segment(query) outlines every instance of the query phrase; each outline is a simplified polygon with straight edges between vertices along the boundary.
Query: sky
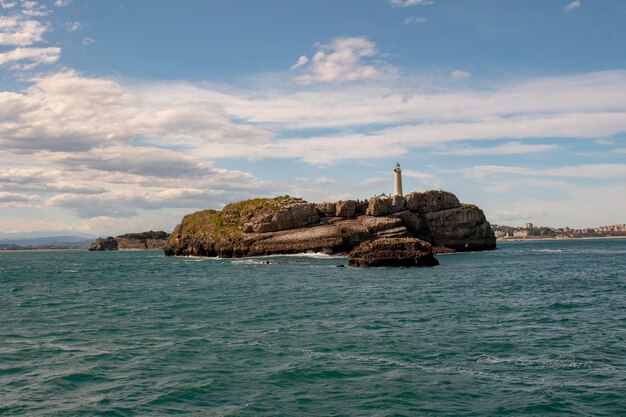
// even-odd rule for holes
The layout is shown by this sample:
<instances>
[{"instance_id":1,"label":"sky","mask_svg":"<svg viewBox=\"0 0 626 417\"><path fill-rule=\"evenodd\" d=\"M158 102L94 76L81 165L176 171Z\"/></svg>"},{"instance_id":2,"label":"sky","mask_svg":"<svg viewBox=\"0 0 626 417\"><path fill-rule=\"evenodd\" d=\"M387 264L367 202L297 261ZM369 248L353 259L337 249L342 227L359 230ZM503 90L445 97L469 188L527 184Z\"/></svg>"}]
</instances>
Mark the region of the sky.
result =
<instances>
[{"instance_id":1,"label":"sky","mask_svg":"<svg viewBox=\"0 0 626 417\"><path fill-rule=\"evenodd\" d=\"M0 0L0 233L113 235L144 230L172 230L184 214L252 197L290 194L313 202L368 197L393 191L393 170L396 160L403 166L404 192L443 189L455 193L461 201L482 207L489 221L496 224L589 227L626 222L626 4L623 0L503 0L499 1L407 0L245 0L187 0L176 2L137 0Z\"/></svg>"}]
</instances>

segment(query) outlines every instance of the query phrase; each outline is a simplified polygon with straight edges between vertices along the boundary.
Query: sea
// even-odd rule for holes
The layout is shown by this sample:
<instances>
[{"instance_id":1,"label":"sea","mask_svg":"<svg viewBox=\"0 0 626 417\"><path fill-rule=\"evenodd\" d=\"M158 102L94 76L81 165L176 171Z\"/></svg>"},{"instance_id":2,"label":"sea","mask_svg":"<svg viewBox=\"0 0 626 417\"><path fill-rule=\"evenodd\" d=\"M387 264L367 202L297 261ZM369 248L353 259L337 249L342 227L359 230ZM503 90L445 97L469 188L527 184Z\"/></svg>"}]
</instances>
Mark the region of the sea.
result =
<instances>
[{"instance_id":1,"label":"sea","mask_svg":"<svg viewBox=\"0 0 626 417\"><path fill-rule=\"evenodd\" d=\"M14 416L148 416L175 415L206 416L521 416L534 415L591 416L626 416L626 239L589 240L504 242L495 251L438 255L441 265L433 268L373 269L346 268L347 258L312 254L241 259L166 257L159 251L88 252L84 251L0 252L0 414Z\"/></svg>"}]
</instances>

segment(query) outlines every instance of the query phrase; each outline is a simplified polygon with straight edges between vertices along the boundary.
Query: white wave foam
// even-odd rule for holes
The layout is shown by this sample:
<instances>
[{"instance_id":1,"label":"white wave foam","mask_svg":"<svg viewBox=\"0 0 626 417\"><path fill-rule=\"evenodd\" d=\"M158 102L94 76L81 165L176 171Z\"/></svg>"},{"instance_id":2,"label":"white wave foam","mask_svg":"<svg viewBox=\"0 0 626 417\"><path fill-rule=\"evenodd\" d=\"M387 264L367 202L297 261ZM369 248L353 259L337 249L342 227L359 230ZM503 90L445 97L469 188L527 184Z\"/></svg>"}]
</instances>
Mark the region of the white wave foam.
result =
<instances>
[{"instance_id":1,"label":"white wave foam","mask_svg":"<svg viewBox=\"0 0 626 417\"><path fill-rule=\"evenodd\" d=\"M499 357L486 356L480 357L476 361L477 363L488 364L511 364L524 367L543 367L557 369L569 369L584 368L588 369L592 368L592 363L580 361L573 359L535 359L520 357L521 358Z\"/></svg>"},{"instance_id":2,"label":"white wave foam","mask_svg":"<svg viewBox=\"0 0 626 417\"><path fill-rule=\"evenodd\" d=\"M266 258L287 257L302 257L320 259L344 259L348 257L346 256L338 255L334 254L330 254L322 252L302 252L304 253L286 254L280 254L261 256L255 257L251 257L252 259L257 258Z\"/></svg>"}]
</instances>

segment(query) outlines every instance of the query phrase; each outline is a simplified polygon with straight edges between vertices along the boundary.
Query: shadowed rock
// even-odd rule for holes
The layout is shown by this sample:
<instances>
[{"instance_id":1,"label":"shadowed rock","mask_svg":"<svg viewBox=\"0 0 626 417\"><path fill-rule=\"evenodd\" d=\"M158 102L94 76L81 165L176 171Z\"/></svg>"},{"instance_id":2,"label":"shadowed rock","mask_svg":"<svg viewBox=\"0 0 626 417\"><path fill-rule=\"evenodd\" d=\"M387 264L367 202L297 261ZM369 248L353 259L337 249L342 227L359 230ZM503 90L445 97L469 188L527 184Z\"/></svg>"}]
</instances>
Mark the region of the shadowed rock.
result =
<instances>
[{"instance_id":1,"label":"shadowed rock","mask_svg":"<svg viewBox=\"0 0 626 417\"><path fill-rule=\"evenodd\" d=\"M336 205L336 209L335 216L349 219L355 216L357 205L357 201L353 200L349 200L345 201L339 201Z\"/></svg>"},{"instance_id":2,"label":"shadowed rock","mask_svg":"<svg viewBox=\"0 0 626 417\"><path fill-rule=\"evenodd\" d=\"M118 250L118 242L114 237L110 236L105 239L99 238L92 242L88 250L91 251L105 251Z\"/></svg>"},{"instance_id":3,"label":"shadowed rock","mask_svg":"<svg viewBox=\"0 0 626 417\"><path fill-rule=\"evenodd\" d=\"M426 266L435 266L439 264L437 260L433 255L432 246L428 243L418 239L412 238L382 238L376 240L365 242L360 245L349 254L349 265L357 267L403 267Z\"/></svg>"}]
</instances>

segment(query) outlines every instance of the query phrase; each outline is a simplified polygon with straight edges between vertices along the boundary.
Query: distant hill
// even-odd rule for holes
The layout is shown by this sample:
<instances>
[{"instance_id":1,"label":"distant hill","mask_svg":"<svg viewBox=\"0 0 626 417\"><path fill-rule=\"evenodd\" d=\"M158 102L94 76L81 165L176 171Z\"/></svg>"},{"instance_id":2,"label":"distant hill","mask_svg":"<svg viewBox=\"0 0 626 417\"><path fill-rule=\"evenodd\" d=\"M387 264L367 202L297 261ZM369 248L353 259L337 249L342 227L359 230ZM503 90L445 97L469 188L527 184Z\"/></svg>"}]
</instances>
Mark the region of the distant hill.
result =
<instances>
[{"instance_id":1,"label":"distant hill","mask_svg":"<svg viewBox=\"0 0 626 417\"><path fill-rule=\"evenodd\" d=\"M72 232L69 235L68 232L40 231L27 232L9 233L0 231L0 240L6 241L7 240L25 239L40 238L46 238L50 237L57 238L70 238L72 239L77 238L85 240L95 238L95 235L78 232Z\"/></svg>"},{"instance_id":2,"label":"distant hill","mask_svg":"<svg viewBox=\"0 0 626 417\"><path fill-rule=\"evenodd\" d=\"M26 249L49 248L88 248L92 240L79 236L51 236L49 237L30 237L0 238L0 249L18 249L22 248Z\"/></svg>"}]
</instances>

